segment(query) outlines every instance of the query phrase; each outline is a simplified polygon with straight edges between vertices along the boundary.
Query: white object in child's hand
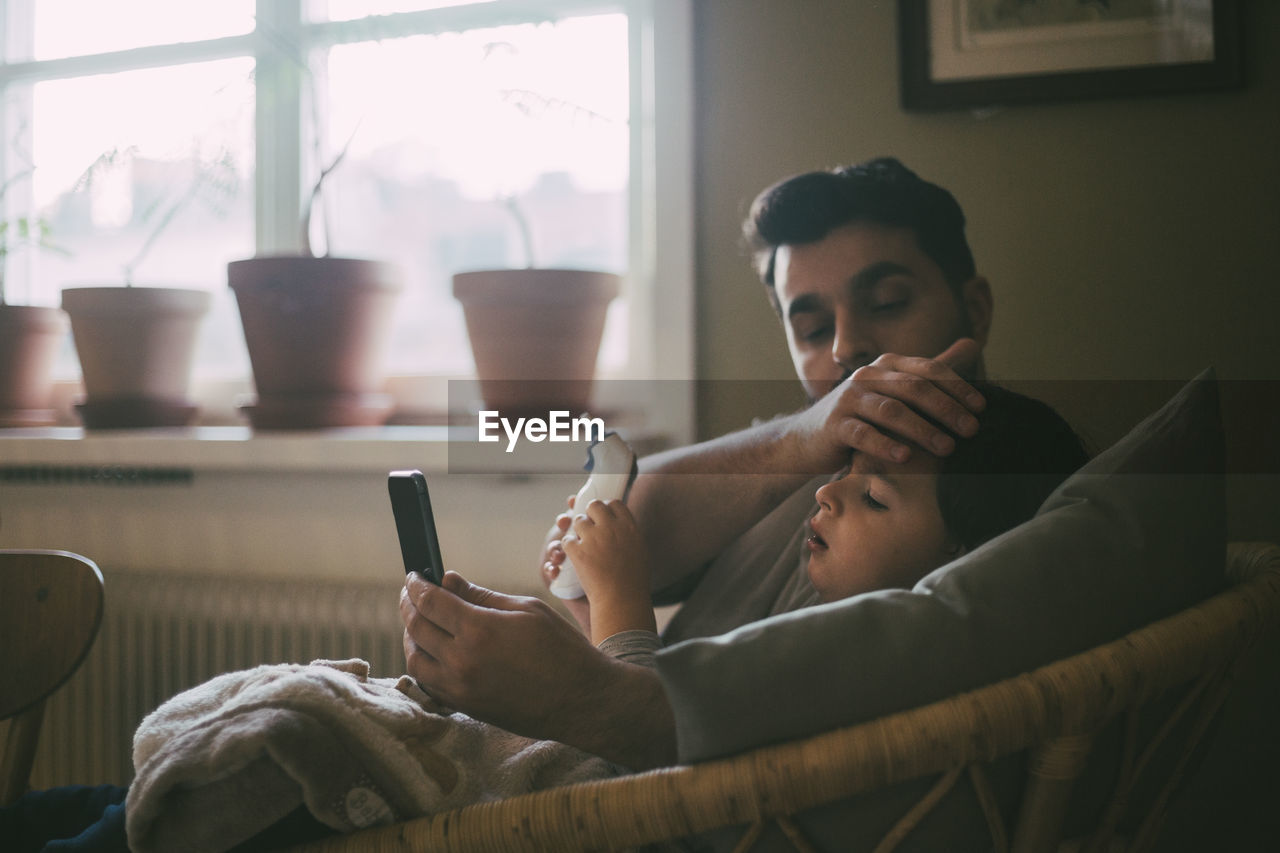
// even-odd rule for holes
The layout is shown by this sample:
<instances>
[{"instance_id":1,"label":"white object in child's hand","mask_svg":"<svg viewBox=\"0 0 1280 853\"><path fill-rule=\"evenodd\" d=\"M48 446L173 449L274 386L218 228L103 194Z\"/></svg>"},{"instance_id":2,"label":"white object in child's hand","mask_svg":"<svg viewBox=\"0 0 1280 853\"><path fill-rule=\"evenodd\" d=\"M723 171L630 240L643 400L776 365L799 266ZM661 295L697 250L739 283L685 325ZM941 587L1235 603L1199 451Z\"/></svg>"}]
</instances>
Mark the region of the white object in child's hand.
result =
<instances>
[{"instance_id":1,"label":"white object in child's hand","mask_svg":"<svg viewBox=\"0 0 1280 853\"><path fill-rule=\"evenodd\" d=\"M585 469L591 474L574 499L574 513L583 513L592 500L600 500L606 503L613 500L625 500L628 490L638 471L636 456L630 447L615 432L607 432L603 439L592 444L588 451L588 459ZM559 568L559 573L549 586L550 591L559 598L568 600L582 597L584 592L571 561L566 557Z\"/></svg>"}]
</instances>

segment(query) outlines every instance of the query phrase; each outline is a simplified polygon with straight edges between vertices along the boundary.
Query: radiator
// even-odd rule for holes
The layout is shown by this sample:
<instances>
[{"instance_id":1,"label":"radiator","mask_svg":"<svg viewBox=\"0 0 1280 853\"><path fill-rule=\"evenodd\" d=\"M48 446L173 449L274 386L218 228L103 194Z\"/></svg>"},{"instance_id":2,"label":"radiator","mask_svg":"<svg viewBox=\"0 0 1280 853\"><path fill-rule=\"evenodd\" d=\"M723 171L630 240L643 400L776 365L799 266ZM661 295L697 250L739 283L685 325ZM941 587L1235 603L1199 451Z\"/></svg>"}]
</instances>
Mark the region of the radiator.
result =
<instances>
[{"instance_id":1,"label":"radiator","mask_svg":"<svg viewBox=\"0 0 1280 853\"><path fill-rule=\"evenodd\" d=\"M151 574L104 570L106 597L104 621L92 651L76 675L49 699L32 778L33 789L70 784L127 784L133 775L131 757L132 735L141 719L170 696L219 674L267 663L308 662L315 659L364 658L376 676L393 676L403 672L401 629L397 613L399 587L394 578L377 584Z\"/></svg>"}]
</instances>

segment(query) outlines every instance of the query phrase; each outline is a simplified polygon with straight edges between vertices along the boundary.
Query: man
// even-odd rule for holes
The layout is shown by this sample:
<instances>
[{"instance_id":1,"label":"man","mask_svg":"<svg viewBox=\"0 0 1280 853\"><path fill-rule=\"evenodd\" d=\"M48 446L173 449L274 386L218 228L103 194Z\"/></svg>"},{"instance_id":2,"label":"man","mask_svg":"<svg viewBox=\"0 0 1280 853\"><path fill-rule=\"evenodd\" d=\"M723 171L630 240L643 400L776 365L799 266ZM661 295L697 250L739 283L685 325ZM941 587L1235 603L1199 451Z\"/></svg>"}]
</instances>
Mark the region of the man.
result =
<instances>
[{"instance_id":1,"label":"man","mask_svg":"<svg viewBox=\"0 0 1280 853\"><path fill-rule=\"evenodd\" d=\"M964 236L964 216L952 196L889 158L854 167L799 176L769 188L757 198L745 227L759 273L779 314L796 371L812 402L804 410L733 434L645 459L629 501L654 555L653 586L690 585L712 561L801 489L801 508L811 506L812 478L839 470L853 450L901 462L912 452L903 438L945 456L955 445L949 433L972 435L982 400L960 374L979 375L992 314L991 289L977 273ZM401 598L407 671L446 704L523 735L559 740L636 769L671 764L677 759L676 719L657 673L606 657L546 605L535 599L508 596L475 586L451 573L441 589L411 577ZM710 618L686 620L680 636L696 636L729 620L730 627L755 608L732 599L726 606L694 608ZM733 565L721 565L699 581L699 589L758 588ZM784 549L796 525L786 532L776 547ZM543 577L555 575L554 559Z\"/></svg>"},{"instance_id":2,"label":"man","mask_svg":"<svg viewBox=\"0 0 1280 853\"><path fill-rule=\"evenodd\" d=\"M988 281L978 275L965 237L963 213L949 192L921 180L895 160L882 159L852 168L800 175L766 190L757 199L744 227L758 273L781 320L794 367L813 405L796 414L704 444L672 451L649 460L632 496L633 506L666 555L654 568L655 585L676 582L701 567L788 494L846 463L851 449L902 462L911 451L893 433L944 456L955 446L946 429L968 436L978 427L971 413L981 410L981 398L952 369L980 375L981 351L990 329L992 302Z\"/></svg>"}]
</instances>

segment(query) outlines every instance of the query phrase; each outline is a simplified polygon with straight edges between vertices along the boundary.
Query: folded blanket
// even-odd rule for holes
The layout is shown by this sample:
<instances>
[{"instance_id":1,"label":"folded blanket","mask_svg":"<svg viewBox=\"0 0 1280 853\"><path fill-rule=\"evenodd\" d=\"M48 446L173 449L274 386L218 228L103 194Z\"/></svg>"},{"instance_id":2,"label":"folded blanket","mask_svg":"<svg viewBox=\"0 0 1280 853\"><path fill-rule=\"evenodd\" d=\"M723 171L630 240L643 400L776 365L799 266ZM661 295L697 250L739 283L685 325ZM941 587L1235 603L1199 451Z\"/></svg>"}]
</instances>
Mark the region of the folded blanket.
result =
<instances>
[{"instance_id":1,"label":"folded blanket","mask_svg":"<svg viewBox=\"0 0 1280 853\"><path fill-rule=\"evenodd\" d=\"M177 850L213 853L235 847L303 804L321 822L342 832L394 822L471 803L614 774L610 763L559 743L523 738L439 706L406 675L398 679L370 678L366 661L350 661L265 666L223 675L171 699L146 718L135 733L133 758L136 774L126 801L126 827L131 848L137 853Z\"/></svg>"}]
</instances>

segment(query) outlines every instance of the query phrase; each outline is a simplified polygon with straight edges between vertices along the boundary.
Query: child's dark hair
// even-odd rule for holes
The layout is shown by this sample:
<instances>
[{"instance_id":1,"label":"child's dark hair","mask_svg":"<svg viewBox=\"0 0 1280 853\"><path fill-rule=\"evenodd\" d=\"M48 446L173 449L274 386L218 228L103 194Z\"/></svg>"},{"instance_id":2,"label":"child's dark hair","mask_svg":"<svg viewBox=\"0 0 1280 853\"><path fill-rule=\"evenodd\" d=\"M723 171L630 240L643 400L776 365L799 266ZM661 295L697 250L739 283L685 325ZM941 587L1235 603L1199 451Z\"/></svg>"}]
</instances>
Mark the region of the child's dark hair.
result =
<instances>
[{"instance_id":1,"label":"child's dark hair","mask_svg":"<svg viewBox=\"0 0 1280 853\"><path fill-rule=\"evenodd\" d=\"M1030 519L1053 490L1089 458L1080 437L1054 409L1043 402L981 380L973 384L986 400L986 408L977 416L981 427L972 438L958 438L954 452L942 459L937 485L937 501L950 538L969 550Z\"/></svg>"}]
</instances>

